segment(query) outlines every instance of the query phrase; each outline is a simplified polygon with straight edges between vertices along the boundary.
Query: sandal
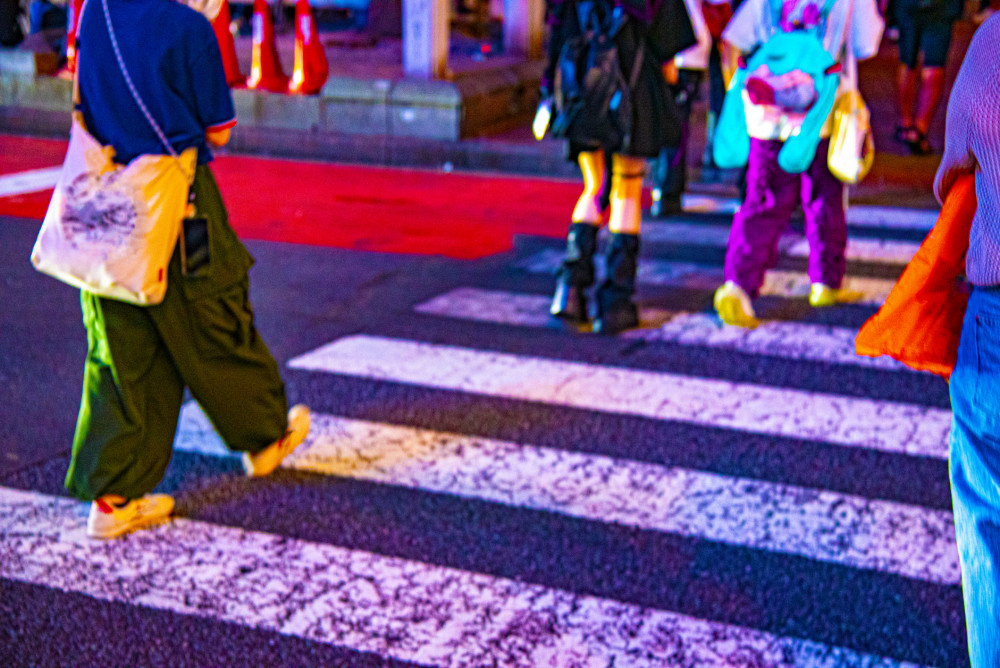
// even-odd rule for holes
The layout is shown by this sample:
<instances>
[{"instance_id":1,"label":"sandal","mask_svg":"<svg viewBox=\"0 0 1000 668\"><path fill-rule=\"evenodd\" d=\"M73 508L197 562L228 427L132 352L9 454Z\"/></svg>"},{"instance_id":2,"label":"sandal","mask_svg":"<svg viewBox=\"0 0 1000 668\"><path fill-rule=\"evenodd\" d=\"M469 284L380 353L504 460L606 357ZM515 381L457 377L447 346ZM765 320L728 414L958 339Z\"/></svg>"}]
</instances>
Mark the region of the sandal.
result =
<instances>
[{"instance_id":1,"label":"sandal","mask_svg":"<svg viewBox=\"0 0 1000 668\"><path fill-rule=\"evenodd\" d=\"M910 137L906 142L910 150L913 155L922 156L930 155L934 152L932 147L929 142L927 134L913 127Z\"/></svg>"},{"instance_id":2,"label":"sandal","mask_svg":"<svg viewBox=\"0 0 1000 668\"><path fill-rule=\"evenodd\" d=\"M897 142L901 143L908 144L914 131L913 126L905 126L901 124L897 124L894 137Z\"/></svg>"}]
</instances>

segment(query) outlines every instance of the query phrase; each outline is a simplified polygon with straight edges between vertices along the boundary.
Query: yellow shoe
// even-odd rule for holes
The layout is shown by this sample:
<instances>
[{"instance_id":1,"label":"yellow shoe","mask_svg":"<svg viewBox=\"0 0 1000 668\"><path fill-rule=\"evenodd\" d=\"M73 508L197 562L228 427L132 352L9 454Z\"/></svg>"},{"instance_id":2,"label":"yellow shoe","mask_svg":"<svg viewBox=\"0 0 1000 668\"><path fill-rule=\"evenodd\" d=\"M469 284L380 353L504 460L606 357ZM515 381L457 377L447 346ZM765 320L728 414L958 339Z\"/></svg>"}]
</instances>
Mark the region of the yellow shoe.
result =
<instances>
[{"instance_id":1,"label":"yellow shoe","mask_svg":"<svg viewBox=\"0 0 1000 668\"><path fill-rule=\"evenodd\" d=\"M760 324L755 315L750 298L744 290L733 281L728 281L716 291L714 297L714 307L723 323L750 329L754 329Z\"/></svg>"},{"instance_id":2,"label":"yellow shoe","mask_svg":"<svg viewBox=\"0 0 1000 668\"><path fill-rule=\"evenodd\" d=\"M288 415L288 426L285 435L258 453L243 453L243 463L246 474L250 477L259 477L268 475L276 469L286 457L292 453L305 439L309 433L311 420L309 408L299 403L290 409Z\"/></svg>"},{"instance_id":3,"label":"yellow shoe","mask_svg":"<svg viewBox=\"0 0 1000 668\"><path fill-rule=\"evenodd\" d=\"M863 293L856 291L842 288L836 289L821 283L812 283L809 301L810 305L814 307L824 307L831 306L842 303L851 303L859 301L864 297Z\"/></svg>"}]
</instances>

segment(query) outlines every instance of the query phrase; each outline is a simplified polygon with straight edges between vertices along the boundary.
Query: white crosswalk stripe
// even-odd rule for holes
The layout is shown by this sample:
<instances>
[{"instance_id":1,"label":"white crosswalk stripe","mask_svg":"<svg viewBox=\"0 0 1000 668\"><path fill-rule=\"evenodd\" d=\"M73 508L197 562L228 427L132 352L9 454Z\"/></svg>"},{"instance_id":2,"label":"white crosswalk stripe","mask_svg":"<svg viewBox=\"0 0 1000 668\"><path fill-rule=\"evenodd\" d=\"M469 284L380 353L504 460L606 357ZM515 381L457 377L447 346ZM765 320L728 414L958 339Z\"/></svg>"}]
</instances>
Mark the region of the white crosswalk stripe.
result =
<instances>
[{"instance_id":1,"label":"white crosswalk stripe","mask_svg":"<svg viewBox=\"0 0 1000 668\"><path fill-rule=\"evenodd\" d=\"M550 327L549 296L467 286L450 289L413 307L418 327L412 339L360 334L341 337L290 360L299 401L326 400L338 377L472 395L488 407L502 399L587 412L644 418L679 442L653 443L665 453L685 454L703 445L700 434L710 434L710 448L738 448L748 435L792 439L779 447L803 459L786 478L783 460L766 474L743 463L666 465L655 461L680 461L618 447L627 434L575 433L571 442L521 442L409 424L398 413L361 419L314 412L311 436L282 466L317 475L308 479L322 489L356 486L406 500L412 495L488 509L502 518L523 516L661 538L732 552L733 570L750 573L755 559L788 565L807 581L816 573L849 572L856 577L937 591L962 584L953 517L942 500L908 502L811 486L807 467L816 450L857 463L873 453L916 469L946 468L951 411L928 406L644 369L631 362L583 362L422 341L419 330L476 321L475 332ZM860 640L851 647L771 633L775 628L753 619L726 624L626 602L589 595L593 590L514 574L459 562L440 557L394 558L396 548L309 541L250 523L180 519L109 542L86 539L84 503L0 486L0 577L98 599L212 619L393 659L440 667L700 666L921 668L898 658L874 656ZM721 326L712 314L647 309L641 328L621 334L625 340L686 346L793 360L853 377L859 368L883 371L879 378L911 379L917 376L892 360L857 357L852 328L769 320L753 331ZM196 402L182 409L175 446L187 465L230 467L232 456ZM718 266L643 258L638 279L647 284L714 290L723 280ZM646 224L644 239L688 246L724 246L729 228L681 219ZM876 207L851 207L850 224L885 230L922 230L931 228L938 212ZM848 259L900 267L911 258L917 243L867 238L850 240ZM800 272L770 271L761 294L797 298L809 294L809 278ZM881 305L895 281L851 276L844 287L862 292L866 305ZM563 259L561 249L536 253L513 266L522 271L551 274ZM739 202L708 196L684 196L688 212L732 212ZM785 234L780 247L785 256L804 257L809 249L801 235ZM877 488L847 480L838 490ZM899 593L874 591L873 600Z\"/></svg>"},{"instance_id":2,"label":"white crosswalk stripe","mask_svg":"<svg viewBox=\"0 0 1000 668\"><path fill-rule=\"evenodd\" d=\"M715 316L710 314L644 310L641 314L643 327L622 333L623 338L652 342L656 341L705 346L754 354L778 356L786 358L891 370L906 370L903 365L888 357L874 358L857 356L853 343L858 331L853 329L793 322L765 321L754 330L722 325ZM551 296L467 287L455 289L417 305L415 312L458 319L526 327L546 327L552 324L548 313Z\"/></svg>"},{"instance_id":3,"label":"white crosswalk stripe","mask_svg":"<svg viewBox=\"0 0 1000 668\"><path fill-rule=\"evenodd\" d=\"M54 187L57 182L62 170L61 166L27 171L8 175L0 176L0 197L20 195L41 191Z\"/></svg>"},{"instance_id":4,"label":"white crosswalk stripe","mask_svg":"<svg viewBox=\"0 0 1000 668\"><path fill-rule=\"evenodd\" d=\"M722 268L694 263L643 258L638 265L637 282L645 284L707 290L714 290L724 282ZM810 278L803 273L780 270L772 270L766 273L760 295L794 298L803 298L808 296L811 286ZM848 276L844 278L843 288L861 293L860 304L877 306L882 304L895 284L896 280L865 277ZM564 252L556 249L545 249L516 264L517 268L533 274L553 275L561 264Z\"/></svg>"},{"instance_id":5,"label":"white crosswalk stripe","mask_svg":"<svg viewBox=\"0 0 1000 668\"><path fill-rule=\"evenodd\" d=\"M314 417L312 435L286 464L298 469L474 498L754 548L788 553L853 567L878 570L943 584L960 584L961 578L951 513L901 504L657 465L414 428L320 415ZM176 443L178 450L225 456L229 453L200 409L194 403L185 406Z\"/></svg>"},{"instance_id":6,"label":"white crosswalk stripe","mask_svg":"<svg viewBox=\"0 0 1000 668\"><path fill-rule=\"evenodd\" d=\"M951 411L910 405L630 369L538 358L381 337L360 335L343 338L289 361L292 368L354 376L536 402L740 430L753 433L796 438L933 458L946 458Z\"/></svg>"},{"instance_id":7,"label":"white crosswalk stripe","mask_svg":"<svg viewBox=\"0 0 1000 668\"><path fill-rule=\"evenodd\" d=\"M847 221L849 225L876 229L895 230L930 230L936 222L939 212L934 210L851 204L847 211ZM711 213L734 214L742 203L736 198L687 193L682 196L682 206L686 213Z\"/></svg>"},{"instance_id":8,"label":"white crosswalk stripe","mask_svg":"<svg viewBox=\"0 0 1000 668\"><path fill-rule=\"evenodd\" d=\"M664 222L652 221L642 224L641 239L645 242L654 242L718 247L724 248L728 242L730 227L687 222L680 220L672 220ZM849 238L845 253L847 260L870 262L892 265L906 265L912 258L921 244L915 242L872 238ZM779 239L779 251L791 257L808 257L809 253L808 241L801 235L794 233L786 233Z\"/></svg>"},{"instance_id":9,"label":"white crosswalk stripe","mask_svg":"<svg viewBox=\"0 0 1000 668\"><path fill-rule=\"evenodd\" d=\"M427 665L458 668L467 666L618 665L660 667L668 665L726 666L738 656L742 665L777 666L911 668L908 664L794 638L781 637L751 629L693 619L685 616L489 576L279 536L180 519L121 540L102 542L86 540L81 529L81 503L61 498L0 487L0 544L5 578L36 583L101 599L227 621Z\"/></svg>"}]
</instances>

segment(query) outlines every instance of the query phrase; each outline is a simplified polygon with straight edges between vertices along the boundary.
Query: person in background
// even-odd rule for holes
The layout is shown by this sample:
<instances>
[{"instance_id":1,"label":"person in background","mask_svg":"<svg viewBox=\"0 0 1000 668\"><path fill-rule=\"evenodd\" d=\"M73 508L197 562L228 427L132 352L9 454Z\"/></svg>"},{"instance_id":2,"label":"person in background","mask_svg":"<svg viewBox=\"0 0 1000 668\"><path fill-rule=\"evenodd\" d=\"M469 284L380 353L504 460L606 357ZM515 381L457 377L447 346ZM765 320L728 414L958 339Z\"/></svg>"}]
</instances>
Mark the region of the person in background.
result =
<instances>
[{"instance_id":1,"label":"person in background","mask_svg":"<svg viewBox=\"0 0 1000 668\"><path fill-rule=\"evenodd\" d=\"M649 214L656 219L682 213L681 197L687 186L687 152L690 136L690 118L693 104L697 99L703 76L708 67L710 52L712 48L712 38L702 13L701 0L684 0L697 40L695 45L676 55L673 60L664 67L664 73L681 120L681 138L678 146L662 148L659 157L651 164L652 178L652 202Z\"/></svg>"},{"instance_id":2,"label":"person in background","mask_svg":"<svg viewBox=\"0 0 1000 668\"><path fill-rule=\"evenodd\" d=\"M713 304L723 323L751 328L759 324L751 302L763 284L765 271L777 261L779 239L796 207L802 206L810 249L809 276L812 283L809 301L814 306L827 306L857 298L856 294L841 289L846 266L847 228L843 185L830 171L827 162L832 112L819 131L820 141L811 164L801 173L788 173L778 163L785 141L802 128L793 126L792 116L779 106L774 90L769 101L765 95L759 104L748 104L747 126L750 136L745 198L733 221L724 264L725 283L716 291ZM859 61L875 55L881 41L883 22L874 0L785 0L780 6L780 17L772 0L745 0L722 35L727 44L745 55L759 49L778 33L805 30L822 37L822 48L839 64L848 52ZM807 89L815 95L815 83L810 80Z\"/></svg>"},{"instance_id":3,"label":"person in background","mask_svg":"<svg viewBox=\"0 0 1000 668\"><path fill-rule=\"evenodd\" d=\"M893 14L899 33L898 43L901 63L898 74L899 117L896 132L896 140L905 144L913 155L929 155L934 151L928 139L928 132L943 95L945 67L951 42L954 23L962 15L963 0L893 0Z\"/></svg>"},{"instance_id":4,"label":"person in background","mask_svg":"<svg viewBox=\"0 0 1000 668\"><path fill-rule=\"evenodd\" d=\"M88 343L83 393L65 486L75 498L92 501L86 531L93 538L110 538L161 520L171 514L174 500L166 494L150 494L162 479L169 462L185 386L198 401L227 445L242 454L248 476L268 475L308 435L309 410L299 405L288 411L285 389L277 364L256 329L249 299L248 270L254 261L231 229L218 187L209 168L213 147L226 144L236 115L213 29L205 16L173 0L87 0L78 31L80 109L86 127L97 140L114 148L116 161L125 164L142 154L164 154L165 148L135 99L119 66L107 21L114 26L122 59L138 94L176 152L198 148L198 164L191 191L194 210L185 225L186 266L182 268L179 249L174 254L168 270L166 295L159 305L142 307L81 292L81 302Z\"/></svg>"},{"instance_id":5,"label":"person in background","mask_svg":"<svg viewBox=\"0 0 1000 668\"><path fill-rule=\"evenodd\" d=\"M585 292L595 281L594 258L597 246L597 233L603 217L602 193L607 162L611 165L609 240L606 251L606 276L596 291L597 305L593 331L604 334L614 334L639 325L638 310L633 300L638 257L641 216L641 195L646 160L657 157L663 148L680 143L680 120L662 72L662 65L696 42L690 19L682 0L630 0L617 4L611 0L595 0L581 11L582 0L559 0L548 7L552 32L549 47L549 60L542 86L543 99L555 92L556 74L563 47L568 41L589 34L580 19L582 13L596 12L599 19L623 10L626 18L613 37L622 78L631 83L629 98L632 116L627 144L604 145L603 140L588 135L585 124L575 119L567 129L570 159L579 162L585 186L572 214L565 257L559 270L550 313L572 323L586 323L590 319Z\"/></svg>"},{"instance_id":6,"label":"person in background","mask_svg":"<svg viewBox=\"0 0 1000 668\"><path fill-rule=\"evenodd\" d=\"M702 159L702 169L716 170L713 153L714 135L717 122L722 110L724 100L731 74L729 64L723 62L724 44L721 37L733 14L743 0L736 0L732 3L728 0L703 0L702 10L712 41L708 64L709 100L706 122L706 144Z\"/></svg>"},{"instance_id":7,"label":"person in background","mask_svg":"<svg viewBox=\"0 0 1000 668\"><path fill-rule=\"evenodd\" d=\"M973 285L962 329L956 365L949 381L953 415L949 462L955 524L961 567L970 657L972 668L994 668L1000 665L1000 213L1000 48L1000 16L987 19L973 38L952 91L948 106L944 154L935 181L935 194L942 203L960 175L974 173L978 206L972 224L966 263L966 279Z\"/></svg>"},{"instance_id":8,"label":"person in background","mask_svg":"<svg viewBox=\"0 0 1000 668\"><path fill-rule=\"evenodd\" d=\"M22 42L24 38L24 34L20 22L21 9L19 0L0 0L0 46L7 47L12 47L16 46Z\"/></svg>"}]
</instances>

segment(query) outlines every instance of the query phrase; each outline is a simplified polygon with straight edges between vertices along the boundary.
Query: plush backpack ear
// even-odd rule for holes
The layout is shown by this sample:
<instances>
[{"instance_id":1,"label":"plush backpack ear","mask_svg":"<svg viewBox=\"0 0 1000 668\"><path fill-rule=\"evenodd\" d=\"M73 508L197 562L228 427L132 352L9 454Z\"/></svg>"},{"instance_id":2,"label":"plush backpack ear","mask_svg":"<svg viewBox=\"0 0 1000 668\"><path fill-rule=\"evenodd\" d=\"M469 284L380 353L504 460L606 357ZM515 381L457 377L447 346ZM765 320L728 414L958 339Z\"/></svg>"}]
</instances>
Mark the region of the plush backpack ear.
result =
<instances>
[{"instance_id":1,"label":"plush backpack ear","mask_svg":"<svg viewBox=\"0 0 1000 668\"><path fill-rule=\"evenodd\" d=\"M717 125L713 143L713 157L716 165L723 169L731 169L746 166L749 158L750 144L743 93L747 74L746 67L740 67L734 75L725 97L723 107Z\"/></svg>"},{"instance_id":2,"label":"plush backpack ear","mask_svg":"<svg viewBox=\"0 0 1000 668\"><path fill-rule=\"evenodd\" d=\"M818 99L806 115L798 133L786 140L778 156L778 164L785 172L796 174L805 172L814 161L821 138L821 132L833 108L840 80L839 73L829 73L824 75L818 86Z\"/></svg>"}]
</instances>

